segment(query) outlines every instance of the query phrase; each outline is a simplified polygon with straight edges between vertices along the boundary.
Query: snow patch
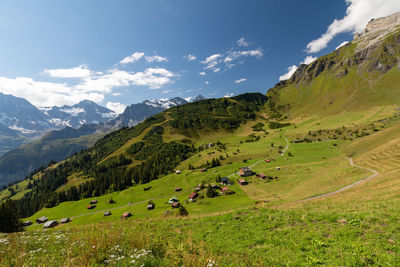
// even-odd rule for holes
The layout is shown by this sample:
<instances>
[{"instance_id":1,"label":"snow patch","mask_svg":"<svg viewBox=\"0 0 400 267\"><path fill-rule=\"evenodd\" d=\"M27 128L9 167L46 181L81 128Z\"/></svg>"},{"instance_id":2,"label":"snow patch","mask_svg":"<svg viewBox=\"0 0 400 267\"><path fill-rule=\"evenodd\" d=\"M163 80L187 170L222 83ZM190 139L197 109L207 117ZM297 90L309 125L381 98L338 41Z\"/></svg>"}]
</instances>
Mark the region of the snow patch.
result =
<instances>
[{"instance_id":1,"label":"snow patch","mask_svg":"<svg viewBox=\"0 0 400 267\"><path fill-rule=\"evenodd\" d=\"M86 112L83 108L75 107L76 108L66 109L60 109L61 111L72 115L73 116L78 116L78 114L82 113L86 113Z\"/></svg>"}]
</instances>

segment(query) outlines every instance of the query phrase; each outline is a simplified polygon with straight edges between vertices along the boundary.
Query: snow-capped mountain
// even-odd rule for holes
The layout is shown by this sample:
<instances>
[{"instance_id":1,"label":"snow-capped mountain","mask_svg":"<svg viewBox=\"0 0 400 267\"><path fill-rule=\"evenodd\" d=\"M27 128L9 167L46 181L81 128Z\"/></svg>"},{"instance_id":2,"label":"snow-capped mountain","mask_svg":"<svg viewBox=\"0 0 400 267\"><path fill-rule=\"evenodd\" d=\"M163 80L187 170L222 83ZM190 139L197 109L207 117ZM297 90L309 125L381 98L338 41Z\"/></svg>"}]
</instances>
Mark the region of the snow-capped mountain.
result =
<instances>
[{"instance_id":1,"label":"snow-capped mountain","mask_svg":"<svg viewBox=\"0 0 400 267\"><path fill-rule=\"evenodd\" d=\"M188 103L186 100L179 97L175 97L170 99L164 98L156 100L155 99L151 100L146 100L142 102L144 104L150 106L154 106L152 107L167 109L175 106L182 105Z\"/></svg>"},{"instance_id":2,"label":"snow-capped mountain","mask_svg":"<svg viewBox=\"0 0 400 267\"><path fill-rule=\"evenodd\" d=\"M133 104L126 107L125 111L113 120L107 122L107 125L115 127L120 127L127 126L131 127L139 123L149 117L161 112L166 109L170 108L174 106L186 104L188 102L180 97L176 97L170 99L146 100L141 103Z\"/></svg>"},{"instance_id":3,"label":"snow-capped mountain","mask_svg":"<svg viewBox=\"0 0 400 267\"><path fill-rule=\"evenodd\" d=\"M37 108L25 99L0 93L0 155L8 151L39 137L52 130L61 129L67 126L77 128L85 124L103 123L118 116L114 112L91 101L86 100L72 106L53 107L42 109Z\"/></svg>"},{"instance_id":4,"label":"snow-capped mountain","mask_svg":"<svg viewBox=\"0 0 400 267\"><path fill-rule=\"evenodd\" d=\"M51 124L48 119L47 115L43 114L41 111L26 100L22 98L15 97L11 95L7 95L0 93L0 123L10 129L21 133L27 135L34 135L43 131L48 130L52 128Z\"/></svg>"},{"instance_id":5,"label":"snow-capped mountain","mask_svg":"<svg viewBox=\"0 0 400 267\"><path fill-rule=\"evenodd\" d=\"M103 123L117 116L116 113L89 100L84 100L72 106L66 106L58 107L46 108L42 111L49 117L49 121L53 127L58 128L62 128L66 126L70 127L75 128L79 127L85 124Z\"/></svg>"}]
</instances>

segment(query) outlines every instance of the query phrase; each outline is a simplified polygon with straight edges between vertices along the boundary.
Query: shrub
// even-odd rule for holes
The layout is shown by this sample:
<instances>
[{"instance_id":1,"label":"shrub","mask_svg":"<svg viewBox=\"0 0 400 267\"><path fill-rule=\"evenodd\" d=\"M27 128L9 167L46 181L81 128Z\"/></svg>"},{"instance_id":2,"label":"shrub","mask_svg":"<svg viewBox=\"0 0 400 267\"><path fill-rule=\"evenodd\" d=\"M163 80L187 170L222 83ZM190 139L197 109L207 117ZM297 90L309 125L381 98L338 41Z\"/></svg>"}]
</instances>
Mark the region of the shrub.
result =
<instances>
[{"instance_id":1,"label":"shrub","mask_svg":"<svg viewBox=\"0 0 400 267\"><path fill-rule=\"evenodd\" d=\"M181 205L178 210L179 215L182 216L188 216L189 213L186 208L182 205Z\"/></svg>"}]
</instances>

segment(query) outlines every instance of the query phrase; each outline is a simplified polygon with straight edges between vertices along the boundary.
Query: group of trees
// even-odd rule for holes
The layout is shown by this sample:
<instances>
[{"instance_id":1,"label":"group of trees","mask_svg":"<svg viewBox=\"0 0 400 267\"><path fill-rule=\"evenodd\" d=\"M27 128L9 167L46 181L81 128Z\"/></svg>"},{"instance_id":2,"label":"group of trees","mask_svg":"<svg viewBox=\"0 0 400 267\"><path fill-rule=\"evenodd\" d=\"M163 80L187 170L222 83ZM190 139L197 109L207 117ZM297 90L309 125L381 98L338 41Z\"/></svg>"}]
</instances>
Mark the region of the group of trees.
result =
<instances>
[{"instance_id":1,"label":"group of trees","mask_svg":"<svg viewBox=\"0 0 400 267\"><path fill-rule=\"evenodd\" d=\"M212 129L216 130L221 129L230 130L238 128L242 122L256 118L256 111L261 108L268 99L262 94L246 94L230 99L226 98L222 99L210 99L199 102L195 102L190 105L186 105L174 107L169 111L169 115L174 119L170 121L170 125L181 133L188 136L194 136L200 134L197 132L206 129Z\"/></svg>"},{"instance_id":2,"label":"group of trees","mask_svg":"<svg viewBox=\"0 0 400 267\"><path fill-rule=\"evenodd\" d=\"M16 208L16 203L12 201L8 200L7 200L0 205L1 216L0 217L0 232L8 233L13 232L22 231L23 227L22 223L17 213L15 213Z\"/></svg>"}]
</instances>

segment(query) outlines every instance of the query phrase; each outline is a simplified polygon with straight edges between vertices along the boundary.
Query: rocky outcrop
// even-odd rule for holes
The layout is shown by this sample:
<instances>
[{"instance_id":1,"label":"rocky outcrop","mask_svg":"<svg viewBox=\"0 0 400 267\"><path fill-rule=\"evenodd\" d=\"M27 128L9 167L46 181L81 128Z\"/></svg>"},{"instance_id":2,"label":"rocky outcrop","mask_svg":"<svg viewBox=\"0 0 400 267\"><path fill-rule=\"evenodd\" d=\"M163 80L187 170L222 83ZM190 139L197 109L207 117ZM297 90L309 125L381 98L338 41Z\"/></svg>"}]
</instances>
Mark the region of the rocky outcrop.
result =
<instances>
[{"instance_id":1,"label":"rocky outcrop","mask_svg":"<svg viewBox=\"0 0 400 267\"><path fill-rule=\"evenodd\" d=\"M357 52L368 48L374 46L378 43L385 37L399 29L400 25L400 11L390 16L381 18L373 19L369 22L365 28L362 33L356 33L353 40L357 45Z\"/></svg>"}]
</instances>

